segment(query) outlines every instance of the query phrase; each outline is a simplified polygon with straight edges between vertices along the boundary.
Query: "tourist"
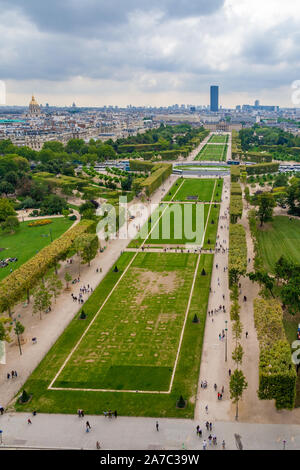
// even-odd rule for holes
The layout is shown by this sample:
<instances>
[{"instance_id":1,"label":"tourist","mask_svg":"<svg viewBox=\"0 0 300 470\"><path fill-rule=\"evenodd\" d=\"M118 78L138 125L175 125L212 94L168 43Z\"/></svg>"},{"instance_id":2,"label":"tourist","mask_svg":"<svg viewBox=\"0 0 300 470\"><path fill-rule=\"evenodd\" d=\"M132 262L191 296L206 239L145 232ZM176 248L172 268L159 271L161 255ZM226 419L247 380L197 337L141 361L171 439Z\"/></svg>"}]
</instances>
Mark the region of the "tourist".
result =
<instances>
[{"instance_id":1,"label":"tourist","mask_svg":"<svg viewBox=\"0 0 300 470\"><path fill-rule=\"evenodd\" d=\"M156 423L156 430L159 431L159 424L157 420Z\"/></svg>"},{"instance_id":2,"label":"tourist","mask_svg":"<svg viewBox=\"0 0 300 470\"><path fill-rule=\"evenodd\" d=\"M86 432L88 432L92 429L91 428L89 421L87 421L86 424Z\"/></svg>"},{"instance_id":3,"label":"tourist","mask_svg":"<svg viewBox=\"0 0 300 470\"><path fill-rule=\"evenodd\" d=\"M206 450L207 446L207 444L206 440L203 440L203 450Z\"/></svg>"}]
</instances>

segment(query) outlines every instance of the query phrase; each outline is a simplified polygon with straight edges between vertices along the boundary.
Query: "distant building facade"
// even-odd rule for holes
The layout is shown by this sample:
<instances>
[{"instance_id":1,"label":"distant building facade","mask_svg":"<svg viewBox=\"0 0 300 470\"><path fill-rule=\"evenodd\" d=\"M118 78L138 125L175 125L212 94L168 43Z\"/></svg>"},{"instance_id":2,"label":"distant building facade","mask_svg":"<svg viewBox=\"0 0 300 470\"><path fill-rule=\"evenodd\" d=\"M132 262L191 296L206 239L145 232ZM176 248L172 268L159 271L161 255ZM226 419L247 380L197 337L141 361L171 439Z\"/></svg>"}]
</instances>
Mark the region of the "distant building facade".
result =
<instances>
[{"instance_id":1,"label":"distant building facade","mask_svg":"<svg viewBox=\"0 0 300 470\"><path fill-rule=\"evenodd\" d=\"M29 115L33 117L35 116L39 116L41 114L41 110L39 105L35 99L35 98L32 94L32 98L29 105Z\"/></svg>"},{"instance_id":2,"label":"distant building facade","mask_svg":"<svg viewBox=\"0 0 300 470\"><path fill-rule=\"evenodd\" d=\"M217 86L211 86L210 89L210 108L211 112L218 112L219 110L219 87Z\"/></svg>"}]
</instances>

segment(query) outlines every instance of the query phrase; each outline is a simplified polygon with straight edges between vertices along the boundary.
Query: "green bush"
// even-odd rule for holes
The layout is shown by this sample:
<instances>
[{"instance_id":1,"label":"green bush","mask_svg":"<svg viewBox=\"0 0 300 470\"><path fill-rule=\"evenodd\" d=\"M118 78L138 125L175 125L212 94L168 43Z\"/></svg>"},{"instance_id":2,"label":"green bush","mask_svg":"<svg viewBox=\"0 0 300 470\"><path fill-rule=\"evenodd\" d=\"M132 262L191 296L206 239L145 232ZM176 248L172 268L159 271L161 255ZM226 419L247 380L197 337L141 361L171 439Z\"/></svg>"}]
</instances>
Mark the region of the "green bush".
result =
<instances>
[{"instance_id":1,"label":"green bush","mask_svg":"<svg viewBox=\"0 0 300 470\"><path fill-rule=\"evenodd\" d=\"M259 389L258 394L259 398L268 400L275 399L277 409L293 409L295 404L297 375L292 360L290 346L286 338L283 323L283 313L280 303L276 301L259 298L254 300L254 319L260 346L259 379Z\"/></svg>"}]
</instances>

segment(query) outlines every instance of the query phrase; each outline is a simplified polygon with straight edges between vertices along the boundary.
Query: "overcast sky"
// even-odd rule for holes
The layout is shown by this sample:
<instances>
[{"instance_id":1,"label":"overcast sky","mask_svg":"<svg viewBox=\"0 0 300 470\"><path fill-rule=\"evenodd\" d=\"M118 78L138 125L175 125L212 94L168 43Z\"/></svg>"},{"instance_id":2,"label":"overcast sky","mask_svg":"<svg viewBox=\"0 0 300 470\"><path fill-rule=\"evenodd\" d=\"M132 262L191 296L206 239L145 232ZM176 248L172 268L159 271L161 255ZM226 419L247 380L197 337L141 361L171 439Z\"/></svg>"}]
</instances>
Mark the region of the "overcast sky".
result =
<instances>
[{"instance_id":1,"label":"overcast sky","mask_svg":"<svg viewBox=\"0 0 300 470\"><path fill-rule=\"evenodd\" d=\"M220 101L222 106L233 107L238 104L252 103L259 98L262 104L274 104L293 107L291 85L294 80L300 80L300 3L295 0L72 0L0 0L0 78L7 83L7 104L27 105L33 92L40 103L54 105L70 105L74 100L78 106L131 105L209 104L209 85L215 84L220 86Z\"/></svg>"}]
</instances>

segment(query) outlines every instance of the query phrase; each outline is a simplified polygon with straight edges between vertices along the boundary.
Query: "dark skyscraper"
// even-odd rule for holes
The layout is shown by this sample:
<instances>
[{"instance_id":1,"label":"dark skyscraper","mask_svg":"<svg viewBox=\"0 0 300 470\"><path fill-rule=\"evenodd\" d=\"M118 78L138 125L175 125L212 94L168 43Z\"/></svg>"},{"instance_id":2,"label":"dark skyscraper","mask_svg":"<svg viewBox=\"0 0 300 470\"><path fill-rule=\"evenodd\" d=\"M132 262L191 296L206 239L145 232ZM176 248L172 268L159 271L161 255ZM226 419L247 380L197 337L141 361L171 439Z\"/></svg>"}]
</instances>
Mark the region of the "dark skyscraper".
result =
<instances>
[{"instance_id":1,"label":"dark skyscraper","mask_svg":"<svg viewBox=\"0 0 300 470\"><path fill-rule=\"evenodd\" d=\"M213 112L218 112L219 108L219 87L217 86L211 86L210 89L210 110Z\"/></svg>"}]
</instances>

